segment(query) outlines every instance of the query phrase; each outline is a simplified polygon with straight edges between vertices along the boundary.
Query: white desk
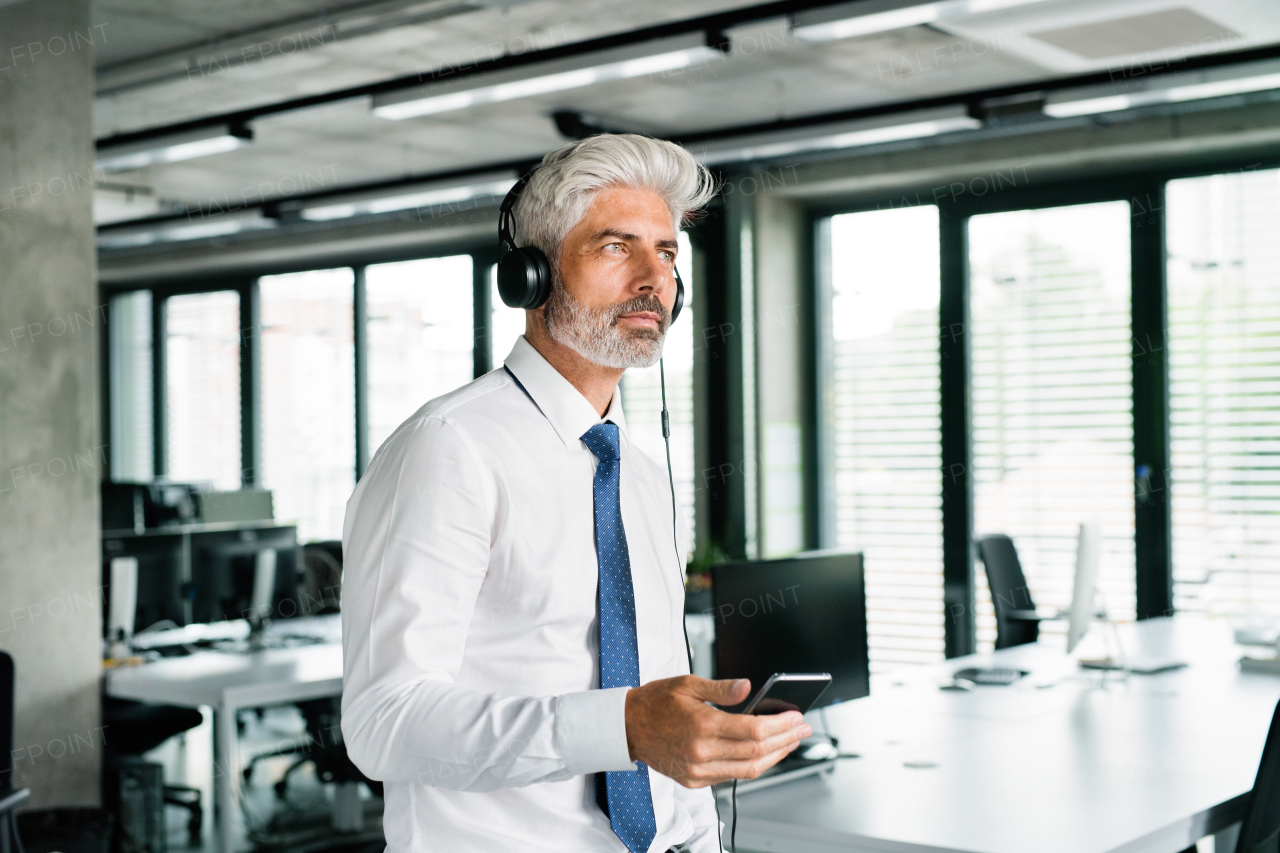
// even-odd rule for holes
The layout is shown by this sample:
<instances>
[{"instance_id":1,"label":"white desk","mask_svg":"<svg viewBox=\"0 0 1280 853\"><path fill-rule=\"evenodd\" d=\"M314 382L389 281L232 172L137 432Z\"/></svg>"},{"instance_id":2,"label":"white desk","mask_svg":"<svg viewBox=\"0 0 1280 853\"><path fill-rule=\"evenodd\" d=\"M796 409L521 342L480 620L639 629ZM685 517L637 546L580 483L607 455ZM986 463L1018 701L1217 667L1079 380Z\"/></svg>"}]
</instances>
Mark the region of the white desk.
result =
<instances>
[{"instance_id":1,"label":"white desk","mask_svg":"<svg viewBox=\"0 0 1280 853\"><path fill-rule=\"evenodd\" d=\"M826 717L844 750L864 757L839 761L834 772L739 795L738 850L801 853L848 851L1013 853L1176 853L1242 819L1244 795L1251 789L1270 721L1280 695L1280 677L1239 673L1227 624L1178 616L1125 627L1126 650L1174 654L1191 667L1098 688L1076 678L1082 673L1060 651L1039 643L874 678L870 697L826 710ZM940 691L937 685L956 668L981 664L1020 667L1034 673L1014 687L979 687L970 692ZM1037 689L1035 683L1064 678L1051 687ZM721 802L726 831L730 814Z\"/></svg>"},{"instance_id":2,"label":"white desk","mask_svg":"<svg viewBox=\"0 0 1280 853\"><path fill-rule=\"evenodd\" d=\"M104 674L108 696L187 707L212 706L214 716L215 800L217 849L223 853L233 853L233 819L240 774L237 745L236 711L243 708L269 706L340 695L342 690L342 654L338 614L281 621L268 628L268 636L292 633L323 637L326 642L289 648L277 648L248 653L200 651L185 657L171 657L137 666L113 669Z\"/></svg>"}]
</instances>

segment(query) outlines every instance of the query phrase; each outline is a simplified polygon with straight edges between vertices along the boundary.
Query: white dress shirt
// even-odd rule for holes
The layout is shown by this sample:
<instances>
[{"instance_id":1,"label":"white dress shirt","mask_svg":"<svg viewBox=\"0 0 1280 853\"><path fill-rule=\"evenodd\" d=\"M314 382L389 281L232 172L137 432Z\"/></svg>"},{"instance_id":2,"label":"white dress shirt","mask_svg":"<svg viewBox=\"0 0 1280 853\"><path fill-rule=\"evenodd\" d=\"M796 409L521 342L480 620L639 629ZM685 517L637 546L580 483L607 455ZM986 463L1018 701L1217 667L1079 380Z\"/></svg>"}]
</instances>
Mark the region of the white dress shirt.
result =
<instances>
[{"instance_id":1,"label":"white dress shirt","mask_svg":"<svg viewBox=\"0 0 1280 853\"><path fill-rule=\"evenodd\" d=\"M625 852L595 800L594 772L633 769L625 736L625 688L598 690L597 558L595 549L593 483L597 460L579 436L606 419L619 425L621 448L620 500L635 595L640 683L689 673L682 630L684 546L675 554L668 474L629 440L617 391L604 417L521 336L502 368L425 405L394 432L377 452L348 502L344 527L342 732L350 758L368 777L385 782L384 829L389 853ZM696 853L718 851L717 820L711 790L686 788L650 769L657 832L651 853L688 840Z\"/></svg>"}]
</instances>

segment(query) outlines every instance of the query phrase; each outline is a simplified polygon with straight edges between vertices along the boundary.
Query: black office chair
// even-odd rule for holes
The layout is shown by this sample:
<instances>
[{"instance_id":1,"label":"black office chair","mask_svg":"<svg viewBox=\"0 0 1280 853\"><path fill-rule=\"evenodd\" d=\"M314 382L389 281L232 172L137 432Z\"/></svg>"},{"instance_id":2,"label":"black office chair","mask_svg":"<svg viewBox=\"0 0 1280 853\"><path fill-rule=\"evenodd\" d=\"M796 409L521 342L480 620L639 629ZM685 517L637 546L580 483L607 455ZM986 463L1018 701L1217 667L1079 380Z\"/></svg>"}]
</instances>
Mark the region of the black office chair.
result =
<instances>
[{"instance_id":1,"label":"black office chair","mask_svg":"<svg viewBox=\"0 0 1280 853\"><path fill-rule=\"evenodd\" d=\"M304 718L307 735L306 742L291 744L251 756L245 763L243 778L246 783L250 782L257 762L268 758L292 756L294 760L274 786L277 797L285 797L290 775L308 762L314 763L316 777L323 782L364 782L376 796L382 797L383 787L380 782L367 779L349 759L340 732L340 697L331 697L295 703ZM342 574L342 554L341 541L310 542L303 547L303 569L299 584L302 615L321 615L339 612Z\"/></svg>"},{"instance_id":2,"label":"black office chair","mask_svg":"<svg viewBox=\"0 0 1280 853\"><path fill-rule=\"evenodd\" d=\"M375 796L383 797L383 783L366 778L349 758L342 740L340 726L340 696L295 703L306 722L307 741L303 743L290 744L278 749L252 756L246 763L243 773L245 784L250 781L257 761L273 757L292 756L294 760L274 786L277 797L285 798L290 775L308 762L314 763L316 777L323 782L364 782Z\"/></svg>"},{"instance_id":3,"label":"black office chair","mask_svg":"<svg viewBox=\"0 0 1280 853\"><path fill-rule=\"evenodd\" d=\"M1280 853L1280 704L1278 704L1269 729L1254 786L1247 805L1236 848L1236 853Z\"/></svg>"},{"instance_id":4,"label":"black office chair","mask_svg":"<svg viewBox=\"0 0 1280 853\"><path fill-rule=\"evenodd\" d=\"M342 574L342 542L334 540L309 543L302 547L302 569L299 583L300 615L319 615L338 612L340 605Z\"/></svg>"},{"instance_id":5,"label":"black office chair","mask_svg":"<svg viewBox=\"0 0 1280 853\"><path fill-rule=\"evenodd\" d=\"M196 709L139 702L103 696L102 721L108 735L105 745L104 799L111 804L118 798L119 769L173 737L201 724L203 715ZM165 784L164 789L164 803L182 808L189 812L188 825L189 842L193 847L200 846L203 815L200 790L191 787Z\"/></svg>"},{"instance_id":6,"label":"black office chair","mask_svg":"<svg viewBox=\"0 0 1280 853\"><path fill-rule=\"evenodd\" d=\"M9 850L11 839L19 851L22 847L13 810L30 799L30 789L14 787L13 751L15 704L15 669L12 657L7 652L0 652L0 849Z\"/></svg>"},{"instance_id":7,"label":"black office chair","mask_svg":"<svg viewBox=\"0 0 1280 853\"><path fill-rule=\"evenodd\" d=\"M997 624L996 650L1036 641L1038 637L1039 620L1013 541L1007 536L1000 533L981 537L978 541L978 552L984 564Z\"/></svg>"}]
</instances>

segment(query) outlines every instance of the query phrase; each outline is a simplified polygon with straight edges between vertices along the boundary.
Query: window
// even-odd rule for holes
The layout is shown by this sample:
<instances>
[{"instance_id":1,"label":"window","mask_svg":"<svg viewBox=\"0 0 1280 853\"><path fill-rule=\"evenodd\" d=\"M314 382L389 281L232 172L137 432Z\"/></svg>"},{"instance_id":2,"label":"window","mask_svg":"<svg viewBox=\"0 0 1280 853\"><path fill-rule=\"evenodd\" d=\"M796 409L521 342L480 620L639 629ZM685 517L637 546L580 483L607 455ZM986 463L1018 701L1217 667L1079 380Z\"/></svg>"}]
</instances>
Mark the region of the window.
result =
<instances>
[{"instance_id":1,"label":"window","mask_svg":"<svg viewBox=\"0 0 1280 853\"><path fill-rule=\"evenodd\" d=\"M110 452L112 478L117 481L150 482L154 473L153 422L152 293L146 289L112 296L109 306L109 346L111 443Z\"/></svg>"},{"instance_id":2,"label":"window","mask_svg":"<svg viewBox=\"0 0 1280 853\"><path fill-rule=\"evenodd\" d=\"M262 324L261 357L262 486L272 489L276 519L297 522L299 541L340 539L346 502L354 488L355 446L353 306L353 272L344 268L265 277L259 280Z\"/></svg>"},{"instance_id":3,"label":"window","mask_svg":"<svg viewBox=\"0 0 1280 853\"><path fill-rule=\"evenodd\" d=\"M836 545L864 552L870 660L874 672L899 664L941 660L944 654L939 361L939 255L937 207L923 206L840 215L830 219L831 335L833 342L831 427L834 447Z\"/></svg>"},{"instance_id":4,"label":"window","mask_svg":"<svg viewBox=\"0 0 1280 853\"><path fill-rule=\"evenodd\" d=\"M177 481L203 481L218 489L238 489L241 485L241 459L239 294L233 291L219 291L169 297L165 304L166 338L166 417L168 428L168 478Z\"/></svg>"},{"instance_id":5,"label":"window","mask_svg":"<svg viewBox=\"0 0 1280 853\"><path fill-rule=\"evenodd\" d=\"M369 448L375 451L403 421L429 400L452 391L473 379L473 323L472 258L468 255L374 265L366 268L366 299L368 354Z\"/></svg>"},{"instance_id":6,"label":"window","mask_svg":"<svg viewBox=\"0 0 1280 853\"><path fill-rule=\"evenodd\" d=\"M1128 203L1106 203L978 215L970 220L972 396L975 534L1006 533L1014 540L1036 604L1066 609L1071 603L1078 524L1096 518L1102 525L1103 547L1099 578L1100 600L1115 618L1133 619L1135 603L1131 303ZM990 649L995 636L989 594L979 593L979 649ZM1066 630L1053 622L1043 624L1048 631ZM985 574L976 569L980 589L985 589Z\"/></svg>"},{"instance_id":7,"label":"window","mask_svg":"<svg viewBox=\"0 0 1280 853\"><path fill-rule=\"evenodd\" d=\"M693 388L693 352L696 315L692 300L691 247L688 236L682 232L679 236L678 269L685 284L685 301L679 320L669 328L664 347L667 399L670 426L671 464L676 496L690 535L690 549L694 547L692 539L695 530ZM661 429L661 397L659 365L646 368L634 368L626 370L621 383L623 410L631 440L662 467L666 468L666 451Z\"/></svg>"},{"instance_id":8,"label":"window","mask_svg":"<svg viewBox=\"0 0 1280 853\"><path fill-rule=\"evenodd\" d=\"M1174 592L1176 609L1233 615L1262 611L1280 615L1280 421L1280 244L1280 171L1268 170L1171 181L1167 190L1168 290Z\"/></svg>"},{"instance_id":9,"label":"window","mask_svg":"<svg viewBox=\"0 0 1280 853\"><path fill-rule=\"evenodd\" d=\"M497 268L496 263L490 270L491 310L489 342L490 348L491 364L495 368L500 368L514 345L516 340L525 330L525 309L508 307L504 304L498 291L496 278Z\"/></svg>"}]
</instances>

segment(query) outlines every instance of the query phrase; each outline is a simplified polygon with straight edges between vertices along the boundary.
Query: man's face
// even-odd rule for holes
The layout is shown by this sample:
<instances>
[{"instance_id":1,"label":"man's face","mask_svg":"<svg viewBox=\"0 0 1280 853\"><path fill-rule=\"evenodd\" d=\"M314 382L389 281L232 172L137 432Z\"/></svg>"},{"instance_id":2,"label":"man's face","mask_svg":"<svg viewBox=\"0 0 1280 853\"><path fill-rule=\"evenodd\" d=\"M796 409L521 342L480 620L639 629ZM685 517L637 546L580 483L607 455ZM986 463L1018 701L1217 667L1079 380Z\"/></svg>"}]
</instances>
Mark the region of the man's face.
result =
<instances>
[{"instance_id":1,"label":"man's face","mask_svg":"<svg viewBox=\"0 0 1280 853\"><path fill-rule=\"evenodd\" d=\"M560 252L559 281L544 312L549 334L594 363L617 368L647 366L657 362L675 298L674 263L678 245L670 212L660 195L643 189L616 187L599 191L582 220L565 236Z\"/></svg>"}]
</instances>

